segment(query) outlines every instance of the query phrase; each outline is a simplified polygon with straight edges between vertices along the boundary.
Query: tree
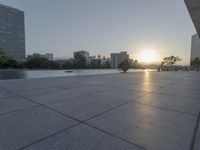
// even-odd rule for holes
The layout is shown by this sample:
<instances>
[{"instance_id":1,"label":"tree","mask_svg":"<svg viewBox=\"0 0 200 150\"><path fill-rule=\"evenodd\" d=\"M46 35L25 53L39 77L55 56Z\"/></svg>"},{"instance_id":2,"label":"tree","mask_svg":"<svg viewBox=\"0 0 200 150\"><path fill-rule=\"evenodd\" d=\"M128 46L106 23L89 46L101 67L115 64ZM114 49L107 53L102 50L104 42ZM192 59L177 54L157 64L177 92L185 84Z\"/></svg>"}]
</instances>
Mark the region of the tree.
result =
<instances>
[{"instance_id":1,"label":"tree","mask_svg":"<svg viewBox=\"0 0 200 150\"><path fill-rule=\"evenodd\" d=\"M97 57L97 66L95 67L100 68L102 67L101 63L102 63L101 55L99 54Z\"/></svg>"},{"instance_id":2,"label":"tree","mask_svg":"<svg viewBox=\"0 0 200 150\"><path fill-rule=\"evenodd\" d=\"M43 58L34 58L28 61L27 62L26 64L27 68L32 69L59 69L60 67L59 63L52 61L47 60L49 59Z\"/></svg>"},{"instance_id":3,"label":"tree","mask_svg":"<svg viewBox=\"0 0 200 150\"><path fill-rule=\"evenodd\" d=\"M87 68L87 61L85 57L80 54L77 54L76 57L76 61L75 59L74 64L75 68Z\"/></svg>"},{"instance_id":4,"label":"tree","mask_svg":"<svg viewBox=\"0 0 200 150\"><path fill-rule=\"evenodd\" d=\"M101 59L101 55L100 54L96 57L100 60Z\"/></svg>"},{"instance_id":5,"label":"tree","mask_svg":"<svg viewBox=\"0 0 200 150\"><path fill-rule=\"evenodd\" d=\"M119 64L119 68L121 68L125 73L129 68L130 70L131 65L128 59L126 59L121 63Z\"/></svg>"},{"instance_id":6,"label":"tree","mask_svg":"<svg viewBox=\"0 0 200 150\"><path fill-rule=\"evenodd\" d=\"M162 60L165 60L161 63L165 62L163 63L166 64L167 66L171 66L170 67L175 65L176 63L181 61L183 59L177 56L169 56L171 57L166 57Z\"/></svg>"},{"instance_id":7,"label":"tree","mask_svg":"<svg viewBox=\"0 0 200 150\"><path fill-rule=\"evenodd\" d=\"M197 57L191 62L191 66L194 67L199 67L200 65L200 61L199 57Z\"/></svg>"},{"instance_id":8,"label":"tree","mask_svg":"<svg viewBox=\"0 0 200 150\"><path fill-rule=\"evenodd\" d=\"M74 69L74 64L69 62L65 62L62 66L63 69Z\"/></svg>"},{"instance_id":9,"label":"tree","mask_svg":"<svg viewBox=\"0 0 200 150\"><path fill-rule=\"evenodd\" d=\"M18 68L19 67L19 63L14 59L13 58L8 56L1 48L0 51L0 68Z\"/></svg>"},{"instance_id":10,"label":"tree","mask_svg":"<svg viewBox=\"0 0 200 150\"><path fill-rule=\"evenodd\" d=\"M109 58L107 58L105 64L105 68L111 68L111 62Z\"/></svg>"},{"instance_id":11,"label":"tree","mask_svg":"<svg viewBox=\"0 0 200 150\"><path fill-rule=\"evenodd\" d=\"M136 60L131 64L131 68L137 69L141 68L141 66L138 61L139 60Z\"/></svg>"}]
</instances>

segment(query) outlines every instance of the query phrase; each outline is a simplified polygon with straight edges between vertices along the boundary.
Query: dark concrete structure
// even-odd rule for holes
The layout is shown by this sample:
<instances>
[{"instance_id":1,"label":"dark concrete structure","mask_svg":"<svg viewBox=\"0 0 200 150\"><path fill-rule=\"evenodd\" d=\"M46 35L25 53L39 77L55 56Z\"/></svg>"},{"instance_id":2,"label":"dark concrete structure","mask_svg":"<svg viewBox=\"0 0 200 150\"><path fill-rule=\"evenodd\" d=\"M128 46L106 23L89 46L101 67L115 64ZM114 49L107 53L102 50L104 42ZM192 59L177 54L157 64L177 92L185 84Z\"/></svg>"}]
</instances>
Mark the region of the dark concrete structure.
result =
<instances>
[{"instance_id":1,"label":"dark concrete structure","mask_svg":"<svg viewBox=\"0 0 200 150\"><path fill-rule=\"evenodd\" d=\"M196 34L192 36L191 45L191 58L190 62L191 62L197 58L200 58L200 40L197 34Z\"/></svg>"},{"instance_id":2,"label":"dark concrete structure","mask_svg":"<svg viewBox=\"0 0 200 150\"><path fill-rule=\"evenodd\" d=\"M16 59L17 60L21 60L21 61L25 60L25 33L24 16L24 12L17 9L0 4L0 48L4 51L10 56Z\"/></svg>"},{"instance_id":3,"label":"dark concrete structure","mask_svg":"<svg viewBox=\"0 0 200 150\"><path fill-rule=\"evenodd\" d=\"M185 2L190 14L196 29L199 37L200 37L200 0L185 0Z\"/></svg>"}]
</instances>

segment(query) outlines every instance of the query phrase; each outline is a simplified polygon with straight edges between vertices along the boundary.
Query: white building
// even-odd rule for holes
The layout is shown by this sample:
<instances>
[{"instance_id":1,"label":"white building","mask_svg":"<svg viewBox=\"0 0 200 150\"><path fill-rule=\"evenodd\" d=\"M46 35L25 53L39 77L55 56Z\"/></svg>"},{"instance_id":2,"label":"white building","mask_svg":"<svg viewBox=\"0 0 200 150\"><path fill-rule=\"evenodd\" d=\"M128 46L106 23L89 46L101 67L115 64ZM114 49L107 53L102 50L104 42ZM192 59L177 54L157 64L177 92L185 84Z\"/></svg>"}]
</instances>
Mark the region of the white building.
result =
<instances>
[{"instance_id":1,"label":"white building","mask_svg":"<svg viewBox=\"0 0 200 150\"><path fill-rule=\"evenodd\" d=\"M119 55L121 54L117 53L112 53L111 56L111 68L114 69L118 68L119 64Z\"/></svg>"},{"instance_id":2,"label":"white building","mask_svg":"<svg viewBox=\"0 0 200 150\"><path fill-rule=\"evenodd\" d=\"M129 56L126 51L122 51L124 52L116 53L111 53L111 68L116 69L118 68L119 64L125 60L125 59L129 59Z\"/></svg>"},{"instance_id":3,"label":"white building","mask_svg":"<svg viewBox=\"0 0 200 150\"><path fill-rule=\"evenodd\" d=\"M198 57L199 59L200 57L200 40L197 34L196 34L192 36L191 47L191 57L190 61L192 62L194 59Z\"/></svg>"}]
</instances>

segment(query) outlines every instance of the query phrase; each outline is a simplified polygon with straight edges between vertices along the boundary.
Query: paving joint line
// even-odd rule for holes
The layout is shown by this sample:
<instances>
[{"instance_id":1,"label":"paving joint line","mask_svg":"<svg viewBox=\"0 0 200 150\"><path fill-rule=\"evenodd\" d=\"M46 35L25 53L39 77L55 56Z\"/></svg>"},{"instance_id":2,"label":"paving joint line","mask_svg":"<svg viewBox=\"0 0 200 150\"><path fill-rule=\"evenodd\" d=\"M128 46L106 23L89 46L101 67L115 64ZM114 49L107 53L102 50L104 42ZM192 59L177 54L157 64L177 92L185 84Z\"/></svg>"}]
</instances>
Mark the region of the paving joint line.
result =
<instances>
[{"instance_id":1,"label":"paving joint line","mask_svg":"<svg viewBox=\"0 0 200 150\"><path fill-rule=\"evenodd\" d=\"M192 139L190 145L190 149L188 150L194 150L195 147L197 134L198 130L200 130L199 126L200 122L200 112L199 110L199 114L197 118L196 123L194 130Z\"/></svg>"},{"instance_id":2,"label":"paving joint line","mask_svg":"<svg viewBox=\"0 0 200 150\"><path fill-rule=\"evenodd\" d=\"M195 97L193 97L181 95L170 93L172 94L168 93L154 93L156 94L170 96L175 96L179 97L188 98L198 101L199 101L199 98Z\"/></svg>"},{"instance_id":3,"label":"paving joint line","mask_svg":"<svg viewBox=\"0 0 200 150\"><path fill-rule=\"evenodd\" d=\"M49 107L48 107L45 105L38 102L34 101L31 99L19 94L15 93L17 95L27 100L28 101L30 101L39 105L36 107L43 107L47 109L55 112L65 116L66 117L74 120L78 122L83 122L79 120L70 116L66 115L65 114L55 110Z\"/></svg>"},{"instance_id":4,"label":"paving joint line","mask_svg":"<svg viewBox=\"0 0 200 150\"><path fill-rule=\"evenodd\" d=\"M142 101L138 99L138 100L132 102L134 103L147 106L154 107L160 109L169 111L174 112L180 113L192 116L197 116L197 115L190 113L179 111L175 110L162 107L155 106L153 105L145 104L139 101ZM165 88L169 86L171 86L171 84L168 85L164 87L161 87L149 93L154 94L160 94L158 93L154 93L157 91L163 88ZM173 96L178 96L179 95L175 95ZM175 84L174 82L173 84ZM174 95L170 95L172 96Z\"/></svg>"},{"instance_id":5,"label":"paving joint line","mask_svg":"<svg viewBox=\"0 0 200 150\"><path fill-rule=\"evenodd\" d=\"M89 96L94 94L103 93L104 92L114 90L112 89L107 89L109 90L105 90L91 93L86 93L88 94L82 93L84 94L79 96L68 98L69 99L64 99L52 102L46 103L43 104L45 105L54 104L67 101L72 101L77 98L79 98L85 96Z\"/></svg>"},{"instance_id":6,"label":"paving joint line","mask_svg":"<svg viewBox=\"0 0 200 150\"><path fill-rule=\"evenodd\" d=\"M149 150L144 147L134 143L121 137L115 135L111 133L101 129L92 125L85 122L82 124L84 124L92 128L102 132L113 137L123 141L137 147L138 148L145 150Z\"/></svg>"},{"instance_id":7,"label":"paving joint line","mask_svg":"<svg viewBox=\"0 0 200 150\"><path fill-rule=\"evenodd\" d=\"M1 116L9 114L18 112L23 111L27 109L30 109L41 106L39 105L34 105L36 106L25 107L27 108L18 109L11 111L3 113L0 113L0 117Z\"/></svg>"},{"instance_id":8,"label":"paving joint line","mask_svg":"<svg viewBox=\"0 0 200 150\"><path fill-rule=\"evenodd\" d=\"M181 111L171 109L157 106L152 105L148 104L146 104L142 103L138 101L136 102L132 102L134 103L145 106L149 106L155 108L168 111L173 112L179 113L187 115L196 117L197 115L198 117L198 114L196 115L192 113L189 113Z\"/></svg>"},{"instance_id":9,"label":"paving joint line","mask_svg":"<svg viewBox=\"0 0 200 150\"><path fill-rule=\"evenodd\" d=\"M57 132L48 136L43 138L31 143L32 144L29 144L17 150L22 150L32 145L40 142L53 136L63 132L67 130L68 129L72 128L81 124L85 124L88 125L86 122L87 120L88 122L88 119L83 121L77 119L73 117L69 116L65 114L55 110L55 109L50 108L46 106L42 106L44 107L60 114L66 117L74 120L78 122L78 124L76 124L76 125L69 128L67 128L63 130ZM111 136L124 141L137 147L141 148L145 150L148 150L136 144L126 140L120 137L110 134L110 133L103 130L99 129L95 127L92 128L96 128L98 130ZM99 116L102 114L97 115ZM97 117L96 115L94 118ZM90 126L91 128L91 125L89 125ZM105 111L104 113L106 113Z\"/></svg>"},{"instance_id":10,"label":"paving joint line","mask_svg":"<svg viewBox=\"0 0 200 150\"><path fill-rule=\"evenodd\" d=\"M83 121L84 122L88 121L95 118L100 116L104 114L114 110L127 104L132 102L145 96L149 94L145 94L145 95L140 96L132 100L127 101L123 103L109 109L105 111L103 111L103 112L93 116Z\"/></svg>"},{"instance_id":11,"label":"paving joint line","mask_svg":"<svg viewBox=\"0 0 200 150\"><path fill-rule=\"evenodd\" d=\"M110 133L95 127L89 124L88 124L84 121L80 121L78 120L78 122L79 122L76 126L82 123L83 123L92 127L95 128L100 131L108 134L113 136L114 137L125 141L136 146L140 146L138 147L145 149L143 150L147 150L147 149L138 145L136 145L136 144L126 140L120 137L118 137L114 135L113 135ZM54 110L55 109L49 109L51 108L47 107L44 105L40 103L34 101L30 99L19 94L13 93L19 96L23 97L28 100L38 104L41 106L42 106L53 111L61 114L67 117L67 118L71 118L76 120L77 122L77 119L74 118L70 116L68 116L64 114ZM152 92L145 94L144 95L137 98L133 100L129 101L126 102L126 104L140 98L141 98L151 93L154 93ZM121 104L121 105L115 108L112 108L110 111L115 109L121 106L125 105L125 104ZM44 140L44 139L40 139L39 141L32 143L34 144L39 142L43 140ZM65 129L64 130L64 131L63 130L59 132L60 133L64 132L65 130L69 129L67 128ZM52 136L54 136L52 135L45 138L45 139L51 137ZM103 113L103 114L107 112L109 112L109 110ZM59 133L57 133L53 134L55 135ZM99 116L101 115L100 113ZM88 121L87 119L86 121ZM21 150L20 148L19 150Z\"/></svg>"},{"instance_id":12,"label":"paving joint line","mask_svg":"<svg viewBox=\"0 0 200 150\"><path fill-rule=\"evenodd\" d=\"M40 139L30 143L31 144L28 144L22 147L17 149L18 150L24 150L24 149L29 147L35 144L40 143L40 142L52 137L63 132L65 132L65 131L80 125L82 123L78 123L76 124L71 126L64 129L58 131L54 133Z\"/></svg>"}]
</instances>

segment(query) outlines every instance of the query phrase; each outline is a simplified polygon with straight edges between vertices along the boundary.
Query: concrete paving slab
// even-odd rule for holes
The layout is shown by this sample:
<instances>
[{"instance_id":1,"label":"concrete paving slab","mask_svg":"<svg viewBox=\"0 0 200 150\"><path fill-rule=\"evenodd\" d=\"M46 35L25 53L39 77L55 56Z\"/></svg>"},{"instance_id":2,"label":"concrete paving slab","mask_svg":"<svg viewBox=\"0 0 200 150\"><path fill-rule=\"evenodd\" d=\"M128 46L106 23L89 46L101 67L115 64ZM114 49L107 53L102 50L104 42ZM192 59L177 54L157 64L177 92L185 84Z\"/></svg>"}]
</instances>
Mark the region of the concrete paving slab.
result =
<instances>
[{"instance_id":1,"label":"concrete paving slab","mask_svg":"<svg viewBox=\"0 0 200 150\"><path fill-rule=\"evenodd\" d=\"M0 99L0 114L2 114L18 110L34 106L39 105L37 104L32 102L25 99L21 97L10 97L12 98L8 98Z\"/></svg>"},{"instance_id":2,"label":"concrete paving slab","mask_svg":"<svg viewBox=\"0 0 200 150\"><path fill-rule=\"evenodd\" d=\"M76 121L67 118L59 114L49 110L42 107L34 107L36 108L32 108L4 115L0 115L0 149L3 150L15 150L20 148L31 143L41 139L54 133L69 127L77 123Z\"/></svg>"},{"instance_id":3,"label":"concrete paving slab","mask_svg":"<svg viewBox=\"0 0 200 150\"><path fill-rule=\"evenodd\" d=\"M138 99L137 103L153 106L155 106L162 109L162 108L172 110L181 112L186 113L193 115L198 115L200 110L200 101L198 99L194 99L186 97L177 96L165 95L154 94L150 94L148 95L143 97L139 99Z\"/></svg>"},{"instance_id":4,"label":"concrete paving slab","mask_svg":"<svg viewBox=\"0 0 200 150\"><path fill-rule=\"evenodd\" d=\"M137 99L138 98L148 93L148 92L143 91L139 90L131 90L125 89L119 88L121 89L115 89L104 92L102 92L94 94L94 95L106 97L116 99L120 99L128 101Z\"/></svg>"},{"instance_id":5,"label":"concrete paving slab","mask_svg":"<svg viewBox=\"0 0 200 150\"><path fill-rule=\"evenodd\" d=\"M191 90L187 89L189 90L185 89L179 89L178 91L177 89L176 95L184 96L194 98L200 99L200 94L199 90Z\"/></svg>"},{"instance_id":6,"label":"concrete paving slab","mask_svg":"<svg viewBox=\"0 0 200 150\"><path fill-rule=\"evenodd\" d=\"M15 93L25 96L33 95L37 95L43 93L55 91L60 89L39 85L40 84L35 84L31 83L26 80L26 83L24 80L21 84L19 80L17 81L9 82L8 84L0 85L2 87L14 93Z\"/></svg>"},{"instance_id":7,"label":"concrete paving slab","mask_svg":"<svg viewBox=\"0 0 200 150\"><path fill-rule=\"evenodd\" d=\"M131 144L116 138L92 128L85 125L80 125L76 127L75 127L64 132L51 137L45 140L30 146L30 147L25 148L25 150L143 150L143 149Z\"/></svg>"},{"instance_id":8,"label":"concrete paving slab","mask_svg":"<svg viewBox=\"0 0 200 150\"><path fill-rule=\"evenodd\" d=\"M193 72L183 72L151 72L129 73L124 73L105 75L101 75L74 77L62 77L22 80L6 80L0 81L0 101L4 100L0 107L5 112L10 109L12 112L0 114L0 149L7 150L19 149L24 146L32 144L29 148L34 149L64 149L69 148L78 150L83 148L88 149L118 149L135 149L134 144L139 145L139 148L151 150L188 150L192 139L197 117L197 111L199 108L199 82L200 78L199 73ZM73 127L78 123L72 119L68 119L66 115L72 116L80 120L90 119L86 121L92 125L89 127ZM24 98L32 99L36 102L53 107L48 109L43 106L33 106L29 107L29 104L24 101ZM199 131L198 131L195 148L199 150ZM9 98L16 98L24 96L22 99L13 101ZM161 88L155 92L154 91L157 87ZM147 98L146 97L150 94L154 95ZM51 110L55 107L56 111ZM156 95L163 95L157 97ZM10 90L4 90L3 88ZM68 129L65 128L72 127Z\"/></svg>"},{"instance_id":9,"label":"concrete paving slab","mask_svg":"<svg viewBox=\"0 0 200 150\"><path fill-rule=\"evenodd\" d=\"M194 146L194 150L200 150L200 122L199 120L198 128L195 140Z\"/></svg>"},{"instance_id":10,"label":"concrete paving slab","mask_svg":"<svg viewBox=\"0 0 200 150\"><path fill-rule=\"evenodd\" d=\"M199 99L200 97L199 90L193 89L187 89L175 86L174 87L172 86L164 88L163 88L156 91L156 93L165 94L172 95L183 96L192 98Z\"/></svg>"},{"instance_id":11,"label":"concrete paving slab","mask_svg":"<svg viewBox=\"0 0 200 150\"><path fill-rule=\"evenodd\" d=\"M37 95L29 96L28 98L32 99L32 100L41 104L45 104L59 101L66 100L77 97L87 95L86 93L82 93L77 91L73 89L66 89L64 90L60 90L48 93L45 93Z\"/></svg>"},{"instance_id":12,"label":"concrete paving slab","mask_svg":"<svg viewBox=\"0 0 200 150\"><path fill-rule=\"evenodd\" d=\"M188 81L183 81L179 82L174 85L175 87L180 88L181 87L183 89L189 90L187 89L192 90L200 90L200 84L198 80L197 81L195 80L186 80Z\"/></svg>"},{"instance_id":13,"label":"concrete paving slab","mask_svg":"<svg viewBox=\"0 0 200 150\"><path fill-rule=\"evenodd\" d=\"M57 79L59 80L52 80L45 82L40 82L40 84L46 86L54 88L64 89L68 89L72 88L79 87L81 84L80 85L78 81L71 80L73 81L67 80L62 79L64 80Z\"/></svg>"},{"instance_id":14,"label":"concrete paving slab","mask_svg":"<svg viewBox=\"0 0 200 150\"><path fill-rule=\"evenodd\" d=\"M79 87L73 90L77 90L75 91L85 93L87 94L91 94L100 92L107 91L111 90L113 88L100 86L92 85L86 85L84 86Z\"/></svg>"},{"instance_id":15,"label":"concrete paving slab","mask_svg":"<svg viewBox=\"0 0 200 150\"><path fill-rule=\"evenodd\" d=\"M140 90L148 92L152 92L157 90L161 88L162 86L153 85L147 84L141 83L143 84L139 84L129 85L125 87L123 87L124 89L133 90Z\"/></svg>"},{"instance_id":16,"label":"concrete paving slab","mask_svg":"<svg viewBox=\"0 0 200 150\"><path fill-rule=\"evenodd\" d=\"M67 101L60 102L47 105L47 106L65 114L73 117L79 120L81 120L83 121L90 118L102 113L109 110L126 102L125 100L118 99L114 99L106 97L99 96L93 95L90 95L82 97L72 99Z\"/></svg>"},{"instance_id":17,"label":"concrete paving slab","mask_svg":"<svg viewBox=\"0 0 200 150\"><path fill-rule=\"evenodd\" d=\"M156 91L155 92L155 93L162 94L175 95L177 94L175 93L179 90L180 86L179 88L172 86L165 86L167 87L163 87L159 89Z\"/></svg>"},{"instance_id":18,"label":"concrete paving slab","mask_svg":"<svg viewBox=\"0 0 200 150\"><path fill-rule=\"evenodd\" d=\"M12 97L16 96L16 95L8 91L4 90L0 90L0 99L3 99L8 97Z\"/></svg>"},{"instance_id":19,"label":"concrete paving slab","mask_svg":"<svg viewBox=\"0 0 200 150\"><path fill-rule=\"evenodd\" d=\"M193 130L195 125L196 117L179 113L158 109L148 106L141 105L132 103L129 103L119 108L109 112L87 122L96 127L106 131L112 134L142 146L150 150L188 150L189 148L193 133Z\"/></svg>"}]
</instances>

